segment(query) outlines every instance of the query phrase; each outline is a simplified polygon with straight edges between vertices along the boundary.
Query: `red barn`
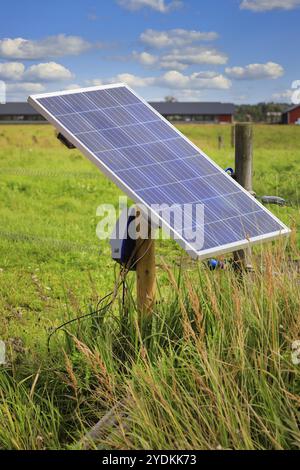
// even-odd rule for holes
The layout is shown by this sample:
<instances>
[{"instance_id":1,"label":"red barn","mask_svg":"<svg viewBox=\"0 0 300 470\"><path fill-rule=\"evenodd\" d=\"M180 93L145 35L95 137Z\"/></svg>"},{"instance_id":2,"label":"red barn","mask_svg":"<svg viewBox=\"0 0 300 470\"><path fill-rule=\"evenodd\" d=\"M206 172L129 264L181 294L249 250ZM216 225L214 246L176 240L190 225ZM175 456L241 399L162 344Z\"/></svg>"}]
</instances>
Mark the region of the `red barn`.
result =
<instances>
[{"instance_id":1,"label":"red barn","mask_svg":"<svg viewBox=\"0 0 300 470\"><path fill-rule=\"evenodd\" d=\"M283 121L282 119L283 124L300 124L300 104L299 104L290 108L283 113Z\"/></svg>"}]
</instances>

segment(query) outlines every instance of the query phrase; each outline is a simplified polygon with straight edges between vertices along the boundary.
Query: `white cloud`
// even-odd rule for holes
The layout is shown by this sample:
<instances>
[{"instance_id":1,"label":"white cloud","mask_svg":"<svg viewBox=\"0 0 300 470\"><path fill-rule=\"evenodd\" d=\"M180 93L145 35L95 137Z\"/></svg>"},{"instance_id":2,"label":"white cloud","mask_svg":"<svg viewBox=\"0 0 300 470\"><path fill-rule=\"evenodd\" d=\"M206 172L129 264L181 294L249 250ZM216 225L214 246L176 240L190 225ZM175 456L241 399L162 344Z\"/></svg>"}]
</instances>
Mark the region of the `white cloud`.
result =
<instances>
[{"instance_id":1,"label":"white cloud","mask_svg":"<svg viewBox=\"0 0 300 470\"><path fill-rule=\"evenodd\" d=\"M145 66L151 66L155 64L158 60L158 57L151 54L147 52L138 52L134 51L132 54L132 58L137 61L141 64Z\"/></svg>"},{"instance_id":2,"label":"white cloud","mask_svg":"<svg viewBox=\"0 0 300 470\"><path fill-rule=\"evenodd\" d=\"M15 62L7 62L5 63L0 63L0 79L12 81L13 80L18 80L22 79L25 70L25 66L21 63Z\"/></svg>"},{"instance_id":3,"label":"white cloud","mask_svg":"<svg viewBox=\"0 0 300 470\"><path fill-rule=\"evenodd\" d=\"M212 41L218 38L218 34L215 32L204 32L192 30L179 29L175 29L164 31L159 31L151 29L148 29L141 34L140 39L143 43L149 46L156 48L176 47L189 45L195 42L204 41Z\"/></svg>"},{"instance_id":4,"label":"white cloud","mask_svg":"<svg viewBox=\"0 0 300 470\"><path fill-rule=\"evenodd\" d=\"M173 70L174 71L169 71L160 76L142 77L127 73L120 74L108 80L102 80L96 79L89 82L90 85L101 85L107 83L120 82L124 82L133 88L140 87L158 87L176 90L189 90L212 89L229 89L232 83L229 79L221 74L218 74L214 72L207 72L193 73L188 76L177 71Z\"/></svg>"},{"instance_id":5,"label":"white cloud","mask_svg":"<svg viewBox=\"0 0 300 470\"><path fill-rule=\"evenodd\" d=\"M188 102L191 101L205 101L205 99L206 91L202 89L198 90L199 89L185 89L181 90L177 90L173 93L178 101ZM161 99L156 100L160 102Z\"/></svg>"},{"instance_id":6,"label":"white cloud","mask_svg":"<svg viewBox=\"0 0 300 470\"><path fill-rule=\"evenodd\" d=\"M136 11L142 8L147 7L161 13L167 13L182 6L182 2L178 0L174 0L167 2L164 0L118 0L118 4L123 7L131 11Z\"/></svg>"},{"instance_id":7,"label":"white cloud","mask_svg":"<svg viewBox=\"0 0 300 470\"><path fill-rule=\"evenodd\" d=\"M234 67L225 69L227 75L231 78L239 80L248 80L271 79L276 79L280 77L284 74L284 69L280 64L269 62L264 64L250 64L244 67Z\"/></svg>"},{"instance_id":8,"label":"white cloud","mask_svg":"<svg viewBox=\"0 0 300 470\"><path fill-rule=\"evenodd\" d=\"M61 65L54 62L37 64L26 69L23 63L17 62L7 62L5 63L0 63L0 80L3 80L6 84L8 93L13 94L14 97L23 93L36 93L44 91L45 89L44 83L54 81L68 80L73 77L70 71Z\"/></svg>"},{"instance_id":9,"label":"white cloud","mask_svg":"<svg viewBox=\"0 0 300 470\"><path fill-rule=\"evenodd\" d=\"M96 79L89 80L85 83L89 86L100 86L113 83L125 83L133 88L138 87L143 87L152 86L154 83L154 77L140 77L133 74L127 73L122 73L108 79L100 79L96 78Z\"/></svg>"},{"instance_id":10,"label":"white cloud","mask_svg":"<svg viewBox=\"0 0 300 470\"><path fill-rule=\"evenodd\" d=\"M240 6L241 9L245 9L250 10L257 12L270 11L276 9L291 10L296 8L300 6L300 0L243 0Z\"/></svg>"},{"instance_id":11,"label":"white cloud","mask_svg":"<svg viewBox=\"0 0 300 470\"><path fill-rule=\"evenodd\" d=\"M78 84L74 83L68 85L64 88L67 90L70 90L82 88L82 86Z\"/></svg>"},{"instance_id":12,"label":"white cloud","mask_svg":"<svg viewBox=\"0 0 300 470\"><path fill-rule=\"evenodd\" d=\"M0 56L6 58L10 58L28 60L41 59L49 57L56 57L68 55L77 55L85 51L91 47L91 44L86 41L82 38L78 36L69 36L62 34L54 36L50 36L40 40L31 40L20 38L7 38L0 40Z\"/></svg>"},{"instance_id":13,"label":"white cloud","mask_svg":"<svg viewBox=\"0 0 300 470\"><path fill-rule=\"evenodd\" d=\"M151 86L155 84L155 78L151 77L141 77L128 73L124 73L118 75L112 79L107 81L108 83L113 82L123 82L134 88L137 87L144 87Z\"/></svg>"},{"instance_id":14,"label":"white cloud","mask_svg":"<svg viewBox=\"0 0 300 470\"><path fill-rule=\"evenodd\" d=\"M90 80L86 80L86 82L85 82L87 86L101 86L105 84L104 80L100 79L92 79ZM107 85L109 82L110 81L107 81ZM112 79L111 84L113 81Z\"/></svg>"},{"instance_id":15,"label":"white cloud","mask_svg":"<svg viewBox=\"0 0 300 470\"><path fill-rule=\"evenodd\" d=\"M45 91L45 87L44 85L40 83L25 82L21 82L19 83L7 84L7 92L12 93L16 92L35 93L39 93Z\"/></svg>"},{"instance_id":16,"label":"white cloud","mask_svg":"<svg viewBox=\"0 0 300 470\"><path fill-rule=\"evenodd\" d=\"M173 65L176 70L182 70L187 67L191 65L207 64L216 65L222 65L228 62L228 57L224 54L219 52L215 49L206 49L201 47L192 46L184 48L172 50L166 54L161 57L160 64L162 68L169 68Z\"/></svg>"},{"instance_id":17,"label":"white cloud","mask_svg":"<svg viewBox=\"0 0 300 470\"><path fill-rule=\"evenodd\" d=\"M188 66L175 60L170 60L164 58L160 60L159 64L161 69L171 70L184 71Z\"/></svg>"},{"instance_id":18,"label":"white cloud","mask_svg":"<svg viewBox=\"0 0 300 470\"><path fill-rule=\"evenodd\" d=\"M227 55L212 48L206 48L198 46L190 46L186 47L172 49L159 55L155 55L145 51L141 52L134 51L130 56L115 57L116 60L125 61L132 59L146 67L153 67L162 69L182 71L192 65L206 64L215 65L223 65L227 63L228 59Z\"/></svg>"},{"instance_id":19,"label":"white cloud","mask_svg":"<svg viewBox=\"0 0 300 470\"><path fill-rule=\"evenodd\" d=\"M65 67L55 62L51 62L47 63L42 63L30 66L25 72L23 76L27 79L41 81L54 81L67 80L73 77L72 73Z\"/></svg>"},{"instance_id":20,"label":"white cloud","mask_svg":"<svg viewBox=\"0 0 300 470\"><path fill-rule=\"evenodd\" d=\"M169 71L157 80L158 85L170 87L176 89L229 89L231 86L231 81L227 78L220 74L216 74L213 72L206 72L194 73L190 75L185 75L177 71Z\"/></svg>"},{"instance_id":21,"label":"white cloud","mask_svg":"<svg viewBox=\"0 0 300 470\"><path fill-rule=\"evenodd\" d=\"M275 101L280 102L287 102L291 103L292 101L292 97L294 93L294 90L288 89L286 90L281 92L275 93L272 95L272 99Z\"/></svg>"},{"instance_id":22,"label":"white cloud","mask_svg":"<svg viewBox=\"0 0 300 470\"><path fill-rule=\"evenodd\" d=\"M150 66L155 66L163 69L181 71L192 65L206 64L215 65L223 65L227 63L228 59L227 55L211 47L204 47L196 43L203 41L212 41L218 38L217 32L205 32L193 30L179 29L174 29L162 31L158 31L153 29L146 29L140 36L140 41L147 46L156 49L161 49L164 51L158 56L148 52L133 52L131 57L143 65Z\"/></svg>"}]
</instances>

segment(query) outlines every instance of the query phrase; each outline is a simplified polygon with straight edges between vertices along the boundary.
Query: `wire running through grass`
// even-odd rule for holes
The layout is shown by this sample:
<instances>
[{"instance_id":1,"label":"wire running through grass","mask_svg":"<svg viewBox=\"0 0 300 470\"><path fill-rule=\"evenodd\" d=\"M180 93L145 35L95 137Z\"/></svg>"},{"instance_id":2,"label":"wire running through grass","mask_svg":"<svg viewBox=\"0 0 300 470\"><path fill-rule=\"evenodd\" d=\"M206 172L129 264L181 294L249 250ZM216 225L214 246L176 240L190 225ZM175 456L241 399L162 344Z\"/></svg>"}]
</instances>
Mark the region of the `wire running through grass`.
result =
<instances>
[{"instance_id":1,"label":"wire running through grass","mask_svg":"<svg viewBox=\"0 0 300 470\"><path fill-rule=\"evenodd\" d=\"M121 267L119 275L114 288L110 293L106 295L98 301L97 308L107 299L112 296L113 296L112 300L105 306L100 309L98 308L94 311L72 319L60 325L52 331L48 337L47 342L47 347L49 355L50 353L50 343L51 339L58 331L62 330L66 326L71 324L77 321L83 320L95 315L99 315L101 312L106 311L111 308L117 296L119 290L122 285L123 287L122 306L124 309L125 302L125 298L124 294L126 283L126 278L130 270L146 255L149 250L151 245L150 245L141 256L132 264L130 263L136 254L138 247L136 246L129 260L125 266ZM140 249L143 245L146 240L143 240Z\"/></svg>"}]
</instances>

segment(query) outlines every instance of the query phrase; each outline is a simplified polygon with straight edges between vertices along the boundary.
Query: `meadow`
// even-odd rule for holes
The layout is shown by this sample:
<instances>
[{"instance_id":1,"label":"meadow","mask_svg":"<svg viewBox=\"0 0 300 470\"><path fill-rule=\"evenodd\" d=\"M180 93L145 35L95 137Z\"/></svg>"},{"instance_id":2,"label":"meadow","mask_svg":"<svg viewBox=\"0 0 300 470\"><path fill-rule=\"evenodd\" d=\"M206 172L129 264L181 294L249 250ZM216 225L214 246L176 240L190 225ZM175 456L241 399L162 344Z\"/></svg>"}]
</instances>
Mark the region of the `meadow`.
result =
<instances>
[{"instance_id":1,"label":"meadow","mask_svg":"<svg viewBox=\"0 0 300 470\"><path fill-rule=\"evenodd\" d=\"M271 210L294 231L288 243L279 241L256 248L253 253L254 274L238 277L228 264L228 270L211 272L205 263L193 262L173 241L157 241L158 294L152 320L144 330L139 326L135 304L134 273L127 276L125 303L121 291L111 306L109 297L100 303L101 299L112 291L118 275L118 268L111 259L108 241L101 241L96 237L97 207L103 203L118 205L118 197L123 193L76 150L68 150L59 143L51 125L0 125L0 340L6 341L7 363L0 366L0 449L81 449L83 436L103 416L113 409L115 418L104 429L94 447L109 449L300 449L300 365L294 364L291 354L293 341L300 340L300 127L254 125L254 189L258 195L277 195L286 199L287 207L270 206ZM223 167L234 166L234 150L231 146L230 126L204 126L182 125L179 129ZM86 314L92 315L67 325L53 334L48 348L48 337L59 325ZM225 141L222 149L217 148L220 133Z\"/></svg>"}]
</instances>

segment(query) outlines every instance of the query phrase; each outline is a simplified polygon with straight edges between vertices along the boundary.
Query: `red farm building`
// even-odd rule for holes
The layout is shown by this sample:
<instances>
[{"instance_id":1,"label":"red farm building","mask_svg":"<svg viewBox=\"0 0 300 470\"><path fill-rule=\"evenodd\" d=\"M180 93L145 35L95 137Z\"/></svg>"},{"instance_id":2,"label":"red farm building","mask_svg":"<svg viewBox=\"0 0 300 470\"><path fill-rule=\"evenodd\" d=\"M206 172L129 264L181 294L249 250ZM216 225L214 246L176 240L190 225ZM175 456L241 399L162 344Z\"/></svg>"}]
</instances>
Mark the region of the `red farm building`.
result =
<instances>
[{"instance_id":1,"label":"red farm building","mask_svg":"<svg viewBox=\"0 0 300 470\"><path fill-rule=\"evenodd\" d=\"M288 109L283 113L282 118L282 123L291 125L294 124L300 124L300 104L296 105L294 105L294 106Z\"/></svg>"}]
</instances>

